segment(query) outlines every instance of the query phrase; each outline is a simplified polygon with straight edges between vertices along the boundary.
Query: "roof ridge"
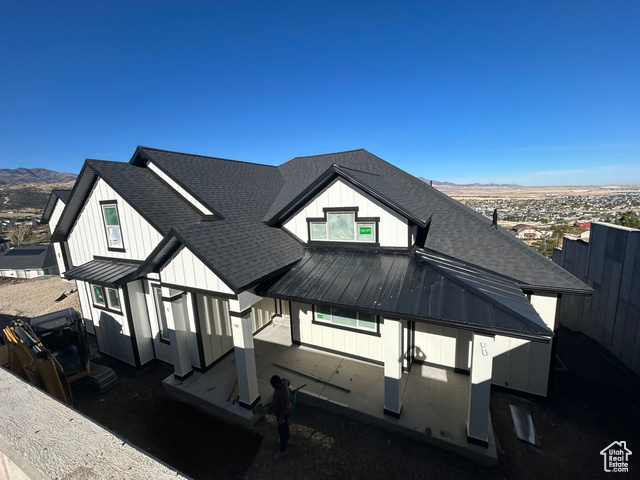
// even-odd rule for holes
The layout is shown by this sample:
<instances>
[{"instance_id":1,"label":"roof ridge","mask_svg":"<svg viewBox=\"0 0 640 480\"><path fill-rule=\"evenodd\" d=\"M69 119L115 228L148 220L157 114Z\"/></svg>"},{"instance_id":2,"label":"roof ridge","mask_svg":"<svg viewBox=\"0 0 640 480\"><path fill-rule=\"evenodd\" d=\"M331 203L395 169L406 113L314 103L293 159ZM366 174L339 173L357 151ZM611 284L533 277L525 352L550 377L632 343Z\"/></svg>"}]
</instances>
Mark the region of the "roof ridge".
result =
<instances>
[{"instance_id":1,"label":"roof ridge","mask_svg":"<svg viewBox=\"0 0 640 480\"><path fill-rule=\"evenodd\" d=\"M291 160L306 158L325 156L342 154L347 153L359 151L367 151L367 150L363 148L358 148L360 149L355 149L337 152L328 153L302 156L297 156L292 158ZM366 152L369 153L371 152Z\"/></svg>"},{"instance_id":2,"label":"roof ridge","mask_svg":"<svg viewBox=\"0 0 640 480\"><path fill-rule=\"evenodd\" d=\"M363 173L374 176L381 177L381 175L379 174L374 173L348 167L340 165L334 163L333 165L338 168L355 172Z\"/></svg>"},{"instance_id":3,"label":"roof ridge","mask_svg":"<svg viewBox=\"0 0 640 480\"><path fill-rule=\"evenodd\" d=\"M238 163L253 165L264 166L275 168L277 168L277 166L262 163L231 159L224 158L191 153L181 152L151 147L141 146L140 145L136 148L144 150L149 150L180 155L190 156L203 158L208 159L222 160L223 161Z\"/></svg>"}]
</instances>

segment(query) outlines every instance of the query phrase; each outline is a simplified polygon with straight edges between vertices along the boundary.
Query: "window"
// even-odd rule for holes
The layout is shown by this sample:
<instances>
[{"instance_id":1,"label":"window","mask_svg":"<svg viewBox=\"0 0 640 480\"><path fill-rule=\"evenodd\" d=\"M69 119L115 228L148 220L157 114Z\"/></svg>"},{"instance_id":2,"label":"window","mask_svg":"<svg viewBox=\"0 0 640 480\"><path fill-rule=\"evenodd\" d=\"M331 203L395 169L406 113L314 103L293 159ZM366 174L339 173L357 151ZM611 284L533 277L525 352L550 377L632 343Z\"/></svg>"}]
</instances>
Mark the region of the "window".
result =
<instances>
[{"instance_id":1,"label":"window","mask_svg":"<svg viewBox=\"0 0 640 480\"><path fill-rule=\"evenodd\" d=\"M119 312L121 311L121 306L118 289L117 289L95 285L91 285L94 303L94 306Z\"/></svg>"},{"instance_id":2,"label":"window","mask_svg":"<svg viewBox=\"0 0 640 480\"><path fill-rule=\"evenodd\" d=\"M325 209L325 218L319 218L307 219L309 227L309 241L351 242L349 243L376 243L377 239L377 226L380 218L357 218L357 207L352 207L354 211L327 211L331 209Z\"/></svg>"},{"instance_id":3,"label":"window","mask_svg":"<svg viewBox=\"0 0 640 480\"><path fill-rule=\"evenodd\" d=\"M329 240L336 241L354 241L355 213L342 213L336 212L327 214L327 220L329 235Z\"/></svg>"},{"instance_id":4,"label":"window","mask_svg":"<svg viewBox=\"0 0 640 480\"><path fill-rule=\"evenodd\" d=\"M167 324L163 303L161 289L160 287L153 287L155 303L160 339L162 341L167 343L170 341L168 325Z\"/></svg>"},{"instance_id":5,"label":"window","mask_svg":"<svg viewBox=\"0 0 640 480\"><path fill-rule=\"evenodd\" d=\"M105 228L106 230L108 246L110 250L124 250L121 230L117 206L116 202L102 202L101 204Z\"/></svg>"},{"instance_id":6,"label":"window","mask_svg":"<svg viewBox=\"0 0 640 480\"><path fill-rule=\"evenodd\" d=\"M102 307L106 307L106 302L105 300L103 288L99 286L93 285L92 288L93 293L94 305L100 306Z\"/></svg>"},{"instance_id":7,"label":"window","mask_svg":"<svg viewBox=\"0 0 640 480\"><path fill-rule=\"evenodd\" d=\"M340 309L321 306L317 306L315 316L317 321L325 323L329 323L345 327L370 331L376 331L377 327L377 323L375 315L371 314Z\"/></svg>"}]
</instances>

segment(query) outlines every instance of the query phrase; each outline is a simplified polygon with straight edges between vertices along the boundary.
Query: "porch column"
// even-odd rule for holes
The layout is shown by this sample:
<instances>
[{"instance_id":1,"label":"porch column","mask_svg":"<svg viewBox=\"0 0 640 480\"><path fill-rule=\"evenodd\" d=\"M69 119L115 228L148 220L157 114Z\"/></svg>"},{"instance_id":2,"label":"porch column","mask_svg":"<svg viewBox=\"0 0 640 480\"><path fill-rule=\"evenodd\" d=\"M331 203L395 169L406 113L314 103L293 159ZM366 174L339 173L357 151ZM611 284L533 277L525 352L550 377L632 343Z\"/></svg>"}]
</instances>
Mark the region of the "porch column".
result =
<instances>
[{"instance_id":1,"label":"porch column","mask_svg":"<svg viewBox=\"0 0 640 480\"><path fill-rule=\"evenodd\" d=\"M383 347L385 400L383 413L399 419L402 408L402 396L400 386L402 375L403 352L402 351L402 323L398 320L393 320L385 318L382 333Z\"/></svg>"},{"instance_id":2,"label":"porch column","mask_svg":"<svg viewBox=\"0 0 640 480\"><path fill-rule=\"evenodd\" d=\"M488 427L492 372L494 337L473 332L472 345L472 359L470 375L468 417L466 425L467 431L467 440L471 443L488 446Z\"/></svg>"},{"instance_id":3,"label":"porch column","mask_svg":"<svg viewBox=\"0 0 640 480\"><path fill-rule=\"evenodd\" d=\"M243 407L250 409L254 407L260 400L258 387L256 363L252 329L251 306L241 311L241 302L237 300L229 300L230 309L230 313L235 354L239 393L239 404Z\"/></svg>"},{"instance_id":4,"label":"porch column","mask_svg":"<svg viewBox=\"0 0 640 480\"><path fill-rule=\"evenodd\" d=\"M174 367L174 377L179 380L183 380L193 373L190 355L188 323L185 317L184 292L173 290L166 287L162 287L162 294L163 306L169 332L171 353Z\"/></svg>"}]
</instances>

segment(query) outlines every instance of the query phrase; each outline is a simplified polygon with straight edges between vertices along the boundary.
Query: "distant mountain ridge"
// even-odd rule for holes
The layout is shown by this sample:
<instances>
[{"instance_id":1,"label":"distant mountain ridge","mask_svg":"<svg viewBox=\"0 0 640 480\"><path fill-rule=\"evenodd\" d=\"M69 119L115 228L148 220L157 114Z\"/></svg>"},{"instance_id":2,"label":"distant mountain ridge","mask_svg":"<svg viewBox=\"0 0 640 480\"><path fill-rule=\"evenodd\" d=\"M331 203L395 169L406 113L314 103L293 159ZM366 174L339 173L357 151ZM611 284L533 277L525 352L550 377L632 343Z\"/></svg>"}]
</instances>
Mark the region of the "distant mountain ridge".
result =
<instances>
[{"instance_id":1,"label":"distant mountain ridge","mask_svg":"<svg viewBox=\"0 0 640 480\"><path fill-rule=\"evenodd\" d=\"M442 182L433 180L433 185L439 186L462 187L499 187L518 188L522 188L522 186L517 184L497 184L493 183L483 184L479 183L465 184L458 184L450 182ZM431 181L421 177L417 177L421 180L427 183Z\"/></svg>"},{"instance_id":2,"label":"distant mountain ridge","mask_svg":"<svg viewBox=\"0 0 640 480\"><path fill-rule=\"evenodd\" d=\"M57 183L71 181L75 181L77 175L71 173L59 172L41 168L35 168L31 169L23 168L18 168L16 169L0 169L0 185L32 184L35 183Z\"/></svg>"}]
</instances>

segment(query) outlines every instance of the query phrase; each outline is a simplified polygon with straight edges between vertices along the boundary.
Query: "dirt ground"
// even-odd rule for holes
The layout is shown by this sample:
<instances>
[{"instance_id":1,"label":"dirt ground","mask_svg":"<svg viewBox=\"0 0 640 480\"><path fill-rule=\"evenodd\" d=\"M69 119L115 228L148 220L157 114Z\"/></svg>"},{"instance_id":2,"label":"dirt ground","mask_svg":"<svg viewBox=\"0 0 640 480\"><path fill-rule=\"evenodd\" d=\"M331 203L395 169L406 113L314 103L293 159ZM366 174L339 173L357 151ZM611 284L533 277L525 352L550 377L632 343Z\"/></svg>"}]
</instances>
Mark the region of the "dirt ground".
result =
<instances>
[{"instance_id":1,"label":"dirt ground","mask_svg":"<svg viewBox=\"0 0 640 480\"><path fill-rule=\"evenodd\" d=\"M9 277L0 277L0 313L7 315L25 317L29 318L68 308L73 308L80 311L80 305L75 282L63 281L58 275L49 277L41 277L30 279L21 279Z\"/></svg>"},{"instance_id":2,"label":"dirt ground","mask_svg":"<svg viewBox=\"0 0 640 480\"><path fill-rule=\"evenodd\" d=\"M277 436L272 417L267 416L251 431L217 420L193 408L170 399L161 388L161 380L171 373L171 367L157 362L141 372L105 357L101 361L113 367L119 375L119 384L103 396L82 385L74 388L75 408L163 461L196 479L231 478L262 479L300 478L309 479L352 478L380 479L469 478L532 479L549 478L576 479L605 477L600 451L614 441L625 440L631 450L640 452L640 412L640 382L618 366L618 362L594 342L583 335L562 329L559 335L558 354L567 370L555 370L553 392L548 402L534 401L502 392L492 393L491 412L499 449L499 466L484 467L453 454L320 409L298 404L292 418L290 454L276 463L272 458L277 449ZM509 409L510 402L529 408L542 445L535 447L517 439ZM632 455L630 459L630 472L636 477L640 471L640 462Z\"/></svg>"}]
</instances>

